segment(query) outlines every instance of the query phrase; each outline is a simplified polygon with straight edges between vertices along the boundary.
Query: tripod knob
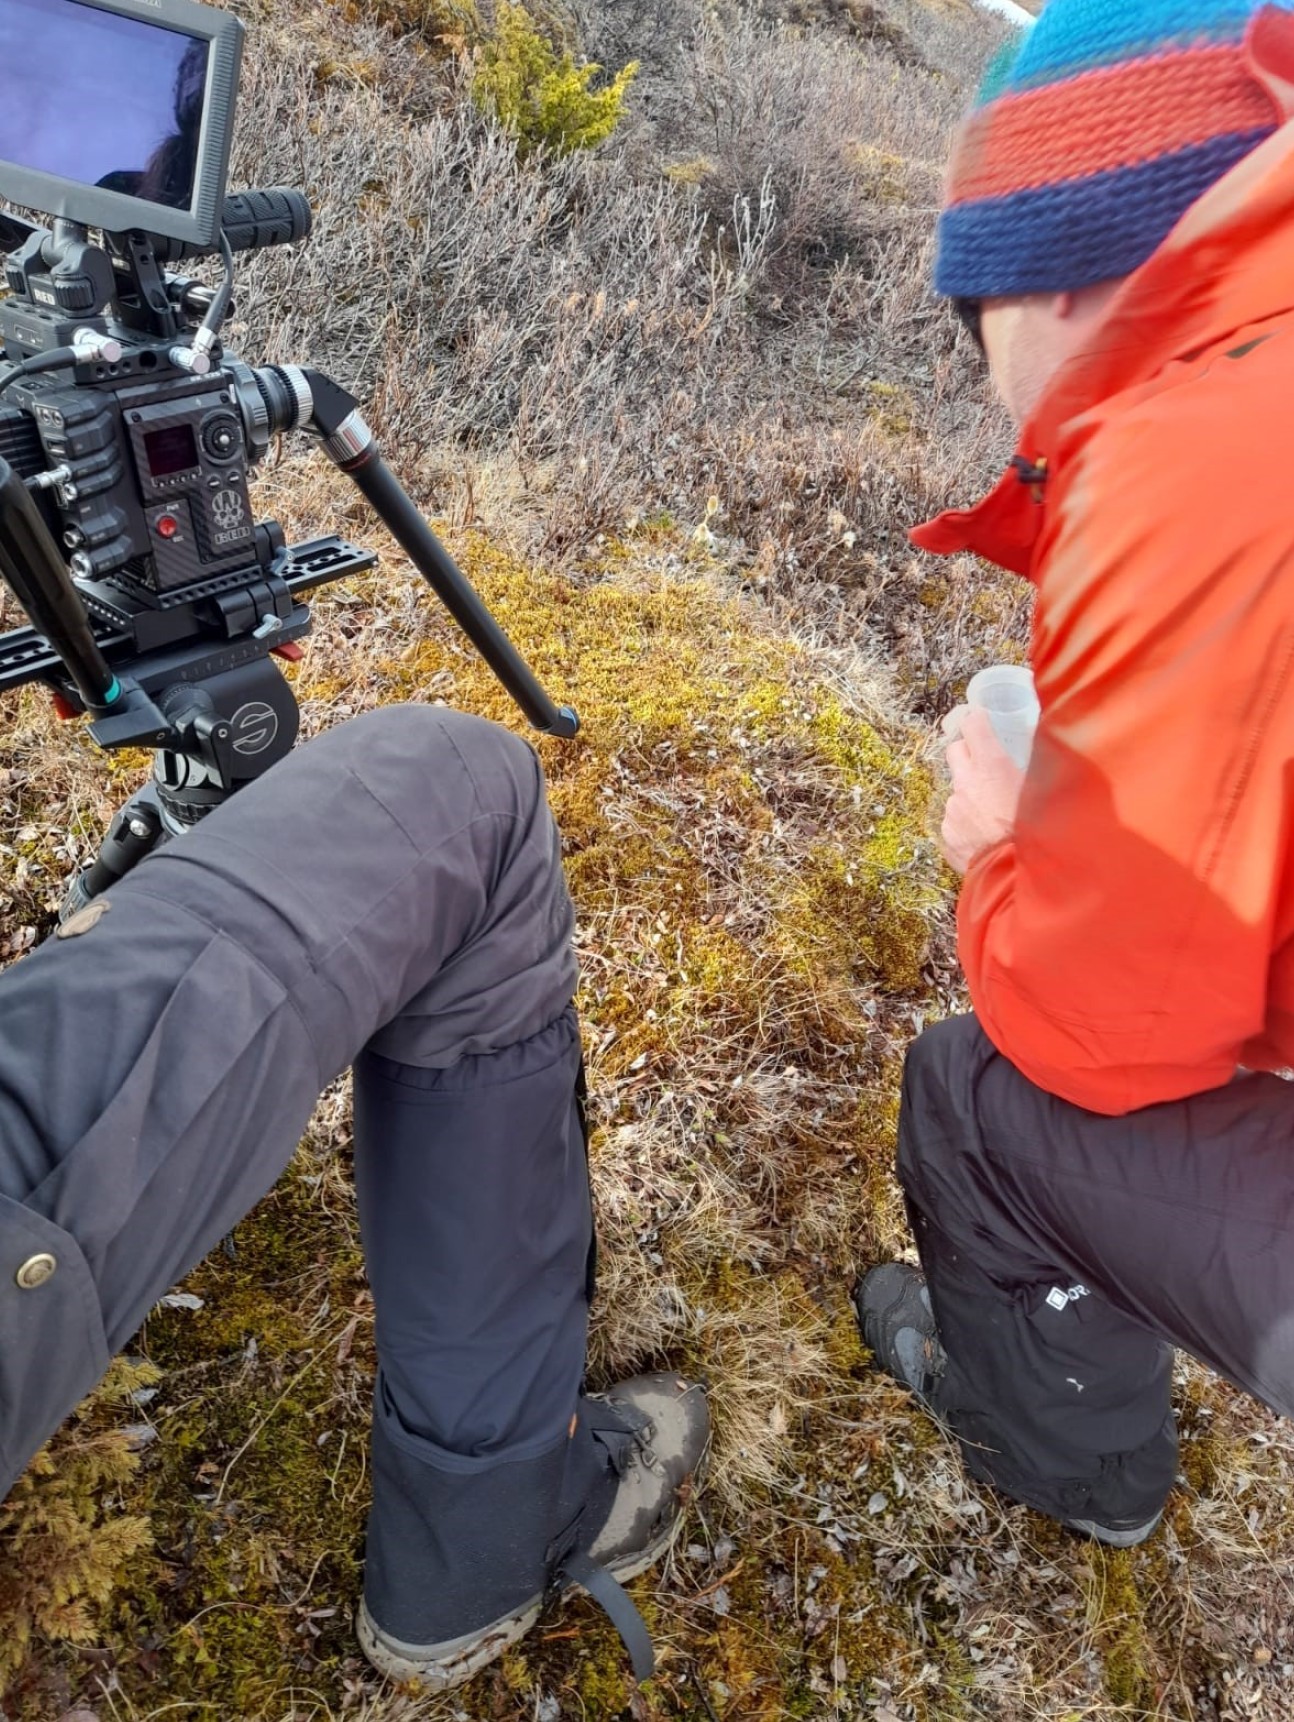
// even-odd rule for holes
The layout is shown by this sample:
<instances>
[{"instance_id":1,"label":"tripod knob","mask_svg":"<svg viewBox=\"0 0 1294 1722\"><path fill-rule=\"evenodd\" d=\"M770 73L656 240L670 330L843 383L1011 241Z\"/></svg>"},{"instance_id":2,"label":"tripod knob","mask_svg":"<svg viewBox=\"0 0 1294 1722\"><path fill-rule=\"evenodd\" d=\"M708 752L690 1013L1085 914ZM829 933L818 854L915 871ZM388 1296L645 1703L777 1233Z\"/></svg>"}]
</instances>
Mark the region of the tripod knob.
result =
<instances>
[{"instance_id":1,"label":"tripod knob","mask_svg":"<svg viewBox=\"0 0 1294 1722\"><path fill-rule=\"evenodd\" d=\"M169 745L181 758L198 762L212 774L222 789L230 788L233 776L233 744L231 723L218 710L210 695L202 688L179 684L165 691L159 699L159 706L171 725L174 735Z\"/></svg>"}]
</instances>

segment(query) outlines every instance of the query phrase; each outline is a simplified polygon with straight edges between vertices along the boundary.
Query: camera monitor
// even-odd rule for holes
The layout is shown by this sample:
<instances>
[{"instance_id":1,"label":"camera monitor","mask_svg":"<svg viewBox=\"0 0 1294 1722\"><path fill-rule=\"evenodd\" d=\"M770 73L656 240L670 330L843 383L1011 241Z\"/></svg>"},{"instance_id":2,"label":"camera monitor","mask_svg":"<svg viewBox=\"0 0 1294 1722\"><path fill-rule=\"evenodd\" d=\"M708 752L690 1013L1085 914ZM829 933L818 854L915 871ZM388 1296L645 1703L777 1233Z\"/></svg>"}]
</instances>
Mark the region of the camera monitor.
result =
<instances>
[{"instance_id":1,"label":"camera monitor","mask_svg":"<svg viewBox=\"0 0 1294 1722\"><path fill-rule=\"evenodd\" d=\"M215 248L223 209L243 28L230 14L186 0L0 0L0 198L111 232L134 229Z\"/></svg>"}]
</instances>

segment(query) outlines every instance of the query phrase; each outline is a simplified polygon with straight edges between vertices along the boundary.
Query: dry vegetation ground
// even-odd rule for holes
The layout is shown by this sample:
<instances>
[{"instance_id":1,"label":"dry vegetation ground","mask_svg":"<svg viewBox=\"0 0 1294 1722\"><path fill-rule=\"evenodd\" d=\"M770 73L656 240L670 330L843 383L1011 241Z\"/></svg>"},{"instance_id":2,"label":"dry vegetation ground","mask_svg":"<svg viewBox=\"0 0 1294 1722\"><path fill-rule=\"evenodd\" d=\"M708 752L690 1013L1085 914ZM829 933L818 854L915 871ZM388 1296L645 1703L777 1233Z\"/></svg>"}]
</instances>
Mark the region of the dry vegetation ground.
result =
<instances>
[{"instance_id":1,"label":"dry vegetation ground","mask_svg":"<svg viewBox=\"0 0 1294 1722\"><path fill-rule=\"evenodd\" d=\"M347 1170L347 1096L330 1092L288 1177L183 1289L202 1306L158 1309L114 1375L0 1510L0 1706L8 1718L291 1722L684 1717L703 1722L862 1717L927 1721L1294 1717L1289 1430L1194 1369L1182 1369L1183 1480L1162 1535L1131 1555L1086 1547L965 1483L951 1450L901 1395L865 1371L846 1298L858 1266L905 1241L889 1164L899 1060L922 1020L958 1007L946 894L932 846L927 733L974 667L1023 646L1017 586L967 562L936 566L907 551L904 525L982 482L1004 450L978 376L924 283L946 131L993 40L966 0L824 0L704 9L683 0L574 0L552 17L608 63L644 60L630 121L599 157L521 166L463 103L460 74L425 46L447 28L434 0L381 0L382 28L357 4L290 11L267 2L253 16L238 179L303 184L318 212L314 243L241 270L238 343L248 358L312 359L365 394L392 457L542 675L585 716L579 741L544 747L578 904L605 1274L593 1341L596 1380L665 1360L710 1378L718 1437L715 1474L668 1566L635 1586L660 1645L660 1678L632 1695L613 1634L582 1601L561 1608L503 1664L448 1701L384 1690L359 1661L349 1632L363 1520L371 1323ZM325 598L297 687L311 729L391 698L444 699L515 722L502 697L341 482L292 449L262 474L257 500L299 537L332 527L384 549L381 571ZM137 776L139 761L106 760L32 696L3 712L3 942L11 958L48 930L63 880Z\"/></svg>"}]
</instances>

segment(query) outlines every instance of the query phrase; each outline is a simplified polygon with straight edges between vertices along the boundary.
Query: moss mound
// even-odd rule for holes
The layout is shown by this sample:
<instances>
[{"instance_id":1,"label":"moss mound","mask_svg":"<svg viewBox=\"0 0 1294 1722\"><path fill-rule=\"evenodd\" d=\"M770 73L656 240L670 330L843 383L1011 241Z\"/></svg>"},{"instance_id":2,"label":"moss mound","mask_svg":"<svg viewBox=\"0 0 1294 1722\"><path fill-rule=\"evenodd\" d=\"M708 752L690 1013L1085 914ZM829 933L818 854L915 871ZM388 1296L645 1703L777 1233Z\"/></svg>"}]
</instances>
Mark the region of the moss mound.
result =
<instances>
[{"instance_id":1,"label":"moss mound","mask_svg":"<svg viewBox=\"0 0 1294 1722\"><path fill-rule=\"evenodd\" d=\"M869 725L803 650L774 637L703 570L652 571L653 546L623 545L583 584L528 569L480 539L461 546L466 570L547 685L581 709L579 739L541 744L564 837L585 960L582 1005L600 1127L594 1153L610 1264L595 1348L603 1371L668 1357L711 1375L719 1424L716 1504L740 1508L785 1466L792 1426L841 1373L843 1351L795 1247L770 1241L770 1226L802 1227L842 1162L877 1158L890 1067L874 1046L878 1009L918 987L936 870L923 833L929 784L898 738ZM44 1558L46 1525L67 1521L76 1548L49 1603L30 1602L7 1656L14 1716L47 1716L53 1689L76 1691L79 1665L52 1645L93 1637L99 1663L144 1712L164 1701L227 1717L321 1716L367 1685L349 1631L362 1545L371 1320L348 1179L345 1096L331 1094L287 1178L184 1288L202 1303L155 1311L137 1345L158 1379L129 1410L96 1403L91 1461L81 1423L42 1458L6 1516L6 1553L17 1596ZM394 555L382 571L339 594L296 680L307 721L325 723L360 707L428 693L516 725L508 699ZM571 1684L595 1714L613 1714L628 1700L618 1650L581 1614L578 1636L538 1637L491 1678L500 1692ZM761 1586L755 1561L727 1616L690 1635L761 1715L778 1715L787 1693L776 1659L760 1652ZM143 1417L156 1433L133 1455L108 1426ZM48 739L63 760L83 764L66 729Z\"/></svg>"}]
</instances>

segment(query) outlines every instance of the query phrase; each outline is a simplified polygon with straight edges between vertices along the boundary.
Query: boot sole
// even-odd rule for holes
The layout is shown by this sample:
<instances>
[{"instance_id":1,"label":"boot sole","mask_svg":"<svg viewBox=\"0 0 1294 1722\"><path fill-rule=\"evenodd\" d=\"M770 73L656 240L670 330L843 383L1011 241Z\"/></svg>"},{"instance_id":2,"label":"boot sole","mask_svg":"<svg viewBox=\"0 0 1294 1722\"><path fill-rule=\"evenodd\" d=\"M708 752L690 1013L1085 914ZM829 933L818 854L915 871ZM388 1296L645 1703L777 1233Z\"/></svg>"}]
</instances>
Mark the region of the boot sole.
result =
<instances>
[{"instance_id":1,"label":"boot sole","mask_svg":"<svg viewBox=\"0 0 1294 1722\"><path fill-rule=\"evenodd\" d=\"M540 1594L514 1613L498 1620L481 1632L441 1646L417 1647L390 1638L376 1624L362 1599L355 1626L357 1640L367 1660L377 1671L395 1683L418 1682L433 1694L452 1690L474 1677L530 1631L538 1620L545 1599ZM607 1563L606 1572L623 1584L644 1573L667 1552L682 1526L681 1512L647 1548L618 1562ZM568 1584L562 1592L578 1588Z\"/></svg>"},{"instance_id":2,"label":"boot sole","mask_svg":"<svg viewBox=\"0 0 1294 1722\"><path fill-rule=\"evenodd\" d=\"M1114 1527L1103 1525L1096 1521L1070 1520L1061 1521L1067 1528L1087 1538L1117 1549L1124 1549L1137 1546L1146 1541L1160 1525L1163 1515L1162 1511L1139 1526L1125 1527Z\"/></svg>"}]
</instances>

